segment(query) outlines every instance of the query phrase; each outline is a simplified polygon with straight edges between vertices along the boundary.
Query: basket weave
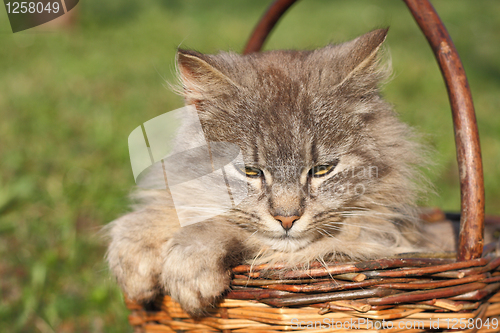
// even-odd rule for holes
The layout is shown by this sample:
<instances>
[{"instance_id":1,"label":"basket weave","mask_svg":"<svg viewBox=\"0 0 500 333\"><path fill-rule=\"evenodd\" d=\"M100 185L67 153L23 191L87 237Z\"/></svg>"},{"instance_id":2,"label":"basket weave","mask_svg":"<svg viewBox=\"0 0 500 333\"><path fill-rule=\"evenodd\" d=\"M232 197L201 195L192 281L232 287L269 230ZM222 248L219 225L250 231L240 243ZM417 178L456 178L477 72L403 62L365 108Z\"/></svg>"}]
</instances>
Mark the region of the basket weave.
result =
<instances>
[{"instance_id":1,"label":"basket weave","mask_svg":"<svg viewBox=\"0 0 500 333\"><path fill-rule=\"evenodd\" d=\"M252 268L247 265L238 266L233 269L232 289L217 308L210 311L208 316L197 320L190 318L170 296L162 296L147 310L140 304L127 300L126 305L132 311L128 319L137 332L151 333L156 332L282 332L291 330L314 332L343 332L354 331L377 332L386 330L390 332L424 332L430 328L437 329L465 328L469 332L500 332L500 322L497 318L500 314L500 260L492 244L485 247L485 252L482 258L459 262L451 258L452 254L407 254L398 258L390 258L371 261L338 264L325 267L315 264L304 270L295 270L282 274L279 267L256 266Z\"/></svg>"},{"instance_id":2,"label":"basket weave","mask_svg":"<svg viewBox=\"0 0 500 333\"><path fill-rule=\"evenodd\" d=\"M241 301L228 299L219 305L219 309L209 317L196 321L183 312L178 304L166 296L161 306L166 310L159 312L144 312L141 307L128 301L127 306L133 311L129 317L130 323L135 326L137 332L157 333L170 332L231 332L248 333L297 331L318 332L425 332L432 328L444 330L463 327L465 331L470 333L474 332L487 333L499 332L499 322L496 316L500 315L500 293L494 295L489 301L482 304L467 302L459 303L469 303L477 309L466 312L437 312L444 308L423 304L416 304L413 309L403 305L386 310L374 310L363 313L352 311L337 311L319 315L316 307L290 308L273 308L254 301ZM302 329L297 329L293 319L297 323L302 322ZM475 321L471 326L470 320Z\"/></svg>"},{"instance_id":3,"label":"basket weave","mask_svg":"<svg viewBox=\"0 0 500 333\"><path fill-rule=\"evenodd\" d=\"M170 332L283 332L287 331L328 332L424 332L431 331L500 332L500 258L495 244L483 245L484 219L484 189L480 148L473 104L464 70L455 48L441 20L428 0L404 0L433 49L447 86L452 110L461 186L460 236L457 253L418 253L371 261L331 264L325 267L315 262L305 269L282 272L279 265L271 267L263 266L251 267L244 265L233 268L231 291L225 295L223 301L202 319L191 319L170 296L160 296L153 304L143 305L126 299L126 305L131 311L129 320L135 331L143 333ZM246 46L244 53L258 52L272 29L281 16L297 0L275 0L256 27ZM500 218L495 218L493 224L500 226ZM442 213L437 220L445 219Z\"/></svg>"}]
</instances>

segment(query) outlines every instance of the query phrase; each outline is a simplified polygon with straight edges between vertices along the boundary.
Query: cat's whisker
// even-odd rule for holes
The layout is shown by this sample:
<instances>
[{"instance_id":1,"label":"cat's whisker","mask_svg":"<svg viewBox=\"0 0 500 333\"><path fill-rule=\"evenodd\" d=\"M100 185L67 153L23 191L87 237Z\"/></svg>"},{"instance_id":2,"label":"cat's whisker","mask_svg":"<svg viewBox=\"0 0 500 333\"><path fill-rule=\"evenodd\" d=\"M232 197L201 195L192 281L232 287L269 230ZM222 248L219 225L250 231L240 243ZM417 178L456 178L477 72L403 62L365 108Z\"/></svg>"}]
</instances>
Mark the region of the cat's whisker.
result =
<instances>
[{"instance_id":1,"label":"cat's whisker","mask_svg":"<svg viewBox=\"0 0 500 333\"><path fill-rule=\"evenodd\" d=\"M250 235L249 235L247 239L249 239L253 237L259 230L257 229Z\"/></svg>"},{"instance_id":2,"label":"cat's whisker","mask_svg":"<svg viewBox=\"0 0 500 333\"><path fill-rule=\"evenodd\" d=\"M328 236L332 238L336 238L336 237L332 235L327 231L324 229L323 230Z\"/></svg>"},{"instance_id":3,"label":"cat's whisker","mask_svg":"<svg viewBox=\"0 0 500 333\"><path fill-rule=\"evenodd\" d=\"M341 231L342 229L341 227L329 225L330 224L323 224L323 226L325 226L335 231Z\"/></svg>"},{"instance_id":4,"label":"cat's whisker","mask_svg":"<svg viewBox=\"0 0 500 333\"><path fill-rule=\"evenodd\" d=\"M326 237L326 234L323 233L322 230L318 229L316 229L317 232L321 234L321 235Z\"/></svg>"},{"instance_id":5,"label":"cat's whisker","mask_svg":"<svg viewBox=\"0 0 500 333\"><path fill-rule=\"evenodd\" d=\"M336 239L336 237L332 235L327 231L323 228L321 228L317 227L316 230L317 231L322 235L326 237L328 237Z\"/></svg>"},{"instance_id":6,"label":"cat's whisker","mask_svg":"<svg viewBox=\"0 0 500 333\"><path fill-rule=\"evenodd\" d=\"M371 211L371 209L364 207L346 207L342 208L345 209L342 211Z\"/></svg>"},{"instance_id":7,"label":"cat's whisker","mask_svg":"<svg viewBox=\"0 0 500 333\"><path fill-rule=\"evenodd\" d=\"M360 211L362 210L358 211L344 211L338 212L339 215L346 216L371 216L375 215L380 216L390 216L395 214L393 214L380 212L375 210L366 210Z\"/></svg>"},{"instance_id":8,"label":"cat's whisker","mask_svg":"<svg viewBox=\"0 0 500 333\"><path fill-rule=\"evenodd\" d=\"M370 227L362 225L354 225L357 227L361 229L365 229L373 231L377 231L382 233L393 234L401 234L401 231L395 230L389 230L386 228L378 228ZM347 225L352 226L352 224L345 223L333 222L336 224ZM325 225L329 225L327 222ZM333 225L332 226L333 228Z\"/></svg>"},{"instance_id":9,"label":"cat's whisker","mask_svg":"<svg viewBox=\"0 0 500 333\"><path fill-rule=\"evenodd\" d=\"M250 265L250 272L251 274L253 270L253 266L254 267L257 260L265 251L265 249L263 248L261 248L258 253L257 253L253 259L252 263Z\"/></svg>"},{"instance_id":10,"label":"cat's whisker","mask_svg":"<svg viewBox=\"0 0 500 333\"><path fill-rule=\"evenodd\" d=\"M366 212L359 213L361 212L349 212L341 213L342 215L347 216L383 216L392 217L396 215L397 214L391 213L387 213L376 211L366 211Z\"/></svg>"},{"instance_id":11,"label":"cat's whisker","mask_svg":"<svg viewBox=\"0 0 500 333\"><path fill-rule=\"evenodd\" d=\"M327 270L328 274L333 281L338 284L335 279L334 279L332 275L328 270L328 266L322 257L318 257L317 260L323 267Z\"/></svg>"}]
</instances>

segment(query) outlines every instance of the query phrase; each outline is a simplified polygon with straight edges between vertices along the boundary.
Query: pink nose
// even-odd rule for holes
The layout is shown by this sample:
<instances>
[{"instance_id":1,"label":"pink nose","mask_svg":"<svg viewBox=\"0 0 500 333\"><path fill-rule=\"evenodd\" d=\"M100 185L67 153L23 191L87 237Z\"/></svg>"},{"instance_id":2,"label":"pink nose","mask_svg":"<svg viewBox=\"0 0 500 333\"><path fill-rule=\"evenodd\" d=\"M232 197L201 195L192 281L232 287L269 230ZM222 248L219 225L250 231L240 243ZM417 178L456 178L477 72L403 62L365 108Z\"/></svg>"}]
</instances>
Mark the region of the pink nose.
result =
<instances>
[{"instance_id":1,"label":"pink nose","mask_svg":"<svg viewBox=\"0 0 500 333\"><path fill-rule=\"evenodd\" d=\"M300 217L301 216L274 216L275 219L279 221L283 228L287 231L293 226L293 223L297 221Z\"/></svg>"}]
</instances>

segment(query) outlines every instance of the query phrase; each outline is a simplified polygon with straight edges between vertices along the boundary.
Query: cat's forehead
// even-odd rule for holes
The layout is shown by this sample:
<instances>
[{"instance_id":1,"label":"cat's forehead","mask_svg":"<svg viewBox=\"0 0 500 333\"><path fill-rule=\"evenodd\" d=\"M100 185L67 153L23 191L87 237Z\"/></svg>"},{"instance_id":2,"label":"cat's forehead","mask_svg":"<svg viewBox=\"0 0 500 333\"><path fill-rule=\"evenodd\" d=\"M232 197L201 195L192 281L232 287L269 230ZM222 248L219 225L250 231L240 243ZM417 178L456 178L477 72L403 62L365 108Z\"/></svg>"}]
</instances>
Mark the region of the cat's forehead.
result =
<instances>
[{"instance_id":1,"label":"cat's forehead","mask_svg":"<svg viewBox=\"0 0 500 333\"><path fill-rule=\"evenodd\" d=\"M308 51L300 50L280 50L255 53L248 55L240 55L232 53L221 53L210 58L217 67L241 88L256 89L266 89L270 92L279 91L289 85L294 84L305 85L313 89L319 89L323 86L332 86L340 83L351 69L350 64L351 58L344 53L339 45L330 45L322 49Z\"/></svg>"},{"instance_id":2,"label":"cat's forehead","mask_svg":"<svg viewBox=\"0 0 500 333\"><path fill-rule=\"evenodd\" d=\"M209 140L231 142L237 144L242 151L246 162L258 166L265 166L277 172L286 172L308 166L312 163L327 162L333 159L349 145L353 138L349 131L342 127L343 122L337 117L333 116L326 118L317 115L310 109L310 105L295 102L289 99L287 103L281 103L276 100L274 102L254 104L251 109L247 107L230 116L226 113L217 117L217 120L209 121L210 125L206 126Z\"/></svg>"}]
</instances>

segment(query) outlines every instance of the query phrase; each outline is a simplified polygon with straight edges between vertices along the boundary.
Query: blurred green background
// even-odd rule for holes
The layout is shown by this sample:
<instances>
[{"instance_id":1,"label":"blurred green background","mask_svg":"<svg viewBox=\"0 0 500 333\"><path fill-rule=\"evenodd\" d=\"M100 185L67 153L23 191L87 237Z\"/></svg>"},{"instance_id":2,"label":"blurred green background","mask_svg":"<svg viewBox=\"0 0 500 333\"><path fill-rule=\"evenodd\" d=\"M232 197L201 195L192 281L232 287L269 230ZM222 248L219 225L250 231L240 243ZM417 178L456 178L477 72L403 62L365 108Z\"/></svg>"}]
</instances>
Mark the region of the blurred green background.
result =
<instances>
[{"instance_id":1,"label":"blurred green background","mask_svg":"<svg viewBox=\"0 0 500 333\"><path fill-rule=\"evenodd\" d=\"M240 0L236 1L168 0L81 0L75 23L69 28L41 30L37 28L12 35L5 10L0 10L0 332L131 332L121 294L111 278L103 261L106 245L99 233L100 227L127 211L127 194L134 184L128 156L127 137L132 130L145 121L182 105L181 99L166 88L164 80L173 81L175 47L193 48L203 52L215 52L219 49L241 51L253 27L269 2L262 0ZM391 26L386 44L393 59L394 79L383 89L387 99L395 105L403 120L418 128L436 152L433 157L437 164L430 174L438 192L423 204L459 211L459 189L451 117L444 84L430 49L402 1L391 0L365 1L303 0L293 7L276 28L265 48L316 48L333 41L345 41L377 27ZM434 4L453 38L468 74L476 107L484 159L487 213L500 214L500 1L435 0Z\"/></svg>"}]
</instances>

